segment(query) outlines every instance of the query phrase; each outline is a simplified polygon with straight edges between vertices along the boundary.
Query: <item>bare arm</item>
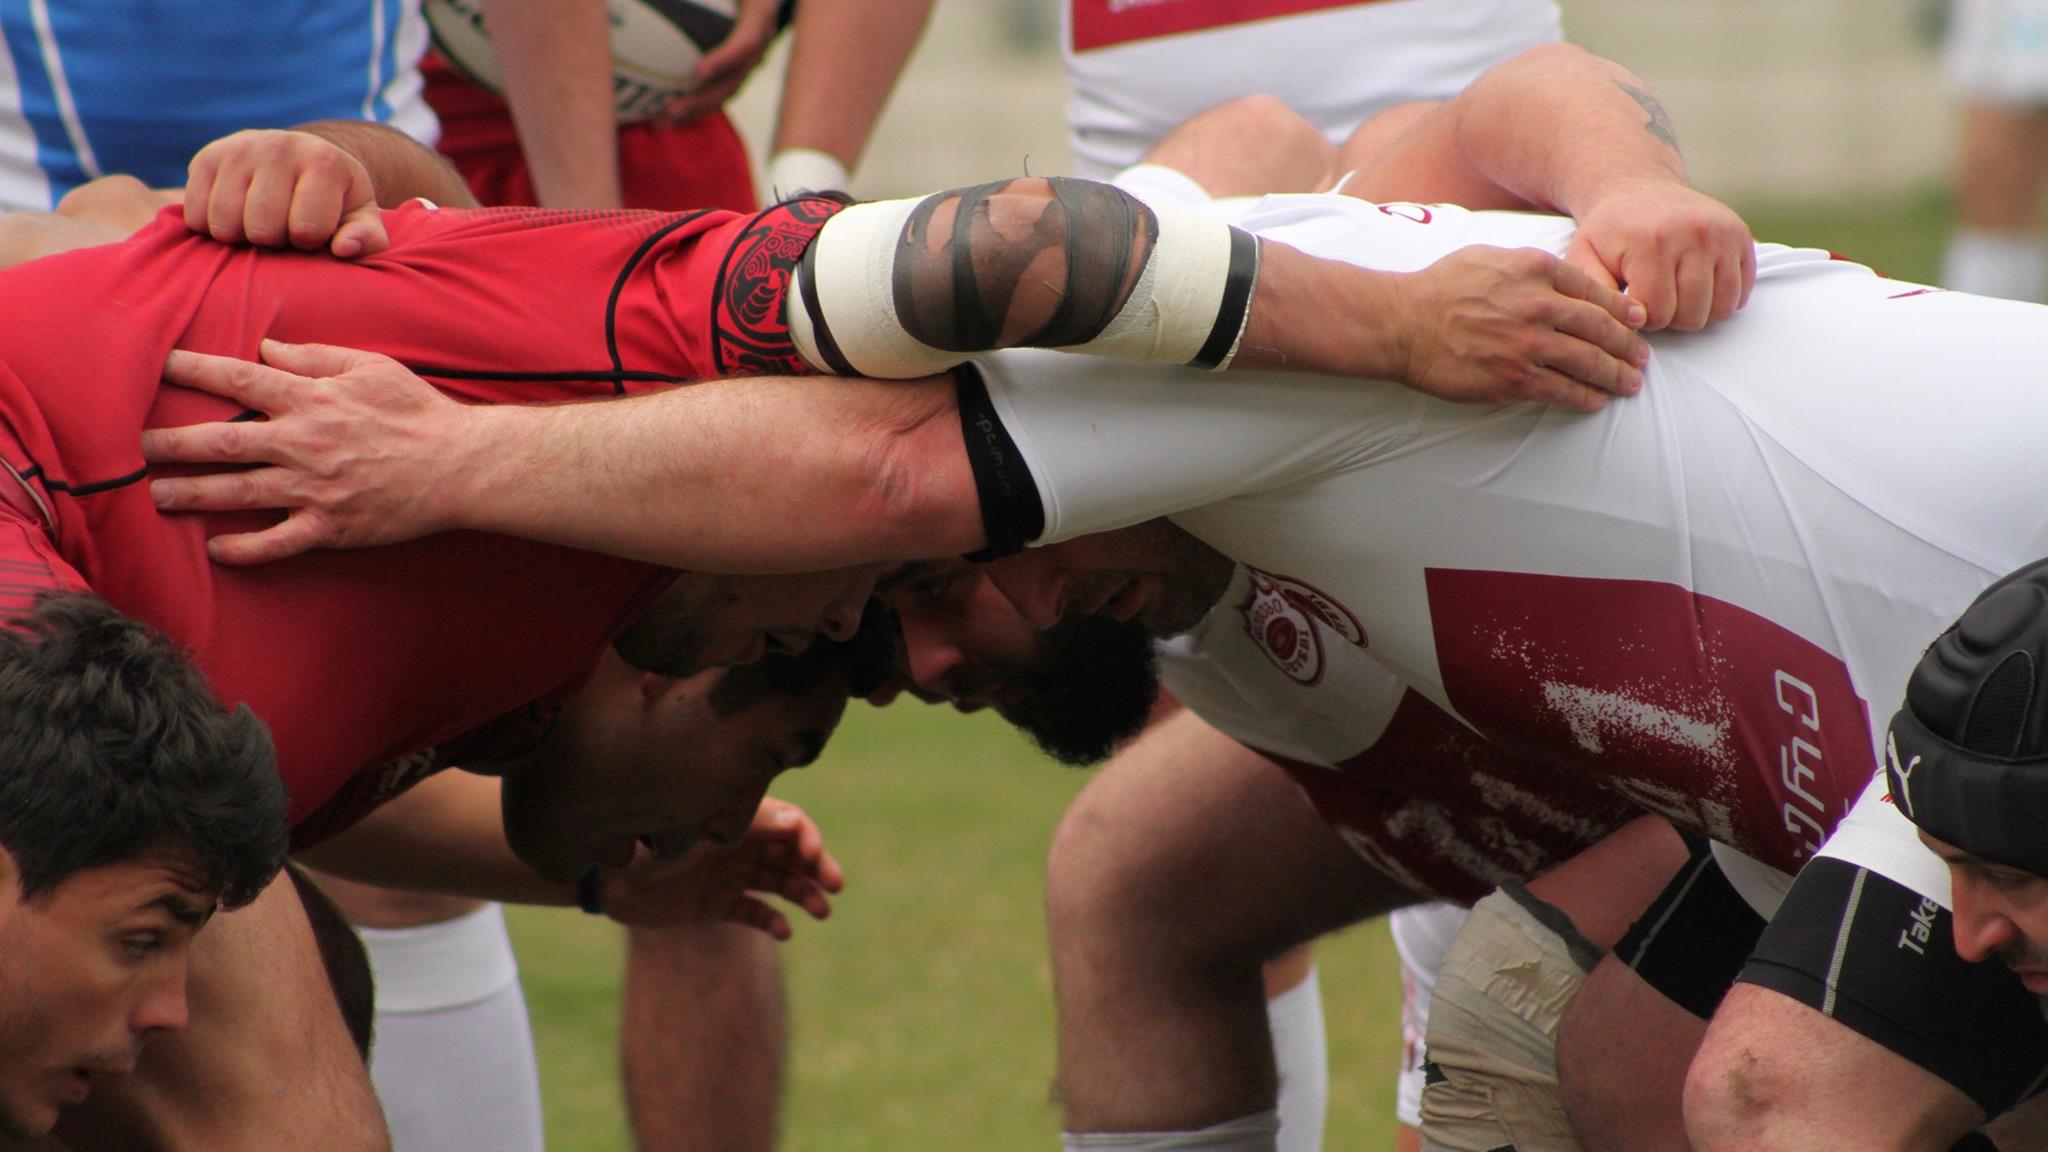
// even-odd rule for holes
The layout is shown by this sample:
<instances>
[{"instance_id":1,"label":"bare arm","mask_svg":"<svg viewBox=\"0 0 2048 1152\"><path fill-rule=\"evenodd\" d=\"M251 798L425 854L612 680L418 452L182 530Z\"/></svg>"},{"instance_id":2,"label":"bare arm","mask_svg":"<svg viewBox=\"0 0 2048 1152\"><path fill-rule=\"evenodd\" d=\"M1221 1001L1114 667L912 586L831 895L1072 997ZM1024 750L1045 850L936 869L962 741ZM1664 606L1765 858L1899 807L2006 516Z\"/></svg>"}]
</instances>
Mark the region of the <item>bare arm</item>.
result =
<instances>
[{"instance_id":1,"label":"bare arm","mask_svg":"<svg viewBox=\"0 0 2048 1152\"><path fill-rule=\"evenodd\" d=\"M452 769L438 774L384 805L347 831L301 854L304 860L331 876L384 888L544 906L576 906L578 885L551 883L518 859L507 844L500 815L500 780ZM668 924L726 920L753 926L781 940L790 937L788 918L748 892L774 892L818 919L830 914L830 896L844 882L837 863L824 848L817 826L797 806L768 798L745 839L729 848L702 846L682 858L664 861L643 857L628 868L606 874L599 888L599 905L607 916L626 924ZM763 850L771 843L789 846L773 854L783 864L766 863Z\"/></svg>"},{"instance_id":2,"label":"bare arm","mask_svg":"<svg viewBox=\"0 0 2048 1152\"><path fill-rule=\"evenodd\" d=\"M1566 259L1608 285L1625 284L1648 311L1647 328L1697 329L1711 320L1725 319L1744 303L1754 279L1754 249L1748 230L1731 209L1691 188L1668 115L1641 79L1619 65L1568 45L1547 45L1493 68L1455 99L1432 108L1405 107L1363 127L1340 155L1339 166L1355 171L1344 190L1367 199L1458 203L1469 207L1534 208L1573 216L1581 229Z\"/></svg>"},{"instance_id":3,"label":"bare arm","mask_svg":"<svg viewBox=\"0 0 2048 1152\"><path fill-rule=\"evenodd\" d=\"M574 886L550 883L519 861L507 845L500 816L499 780L452 769L435 775L380 808L349 830L300 854L308 863L344 879L385 887L540 905L574 905Z\"/></svg>"},{"instance_id":4,"label":"bare arm","mask_svg":"<svg viewBox=\"0 0 2048 1152\"><path fill-rule=\"evenodd\" d=\"M795 149L827 154L848 174L856 167L888 97L920 39L930 15L933 0L834 0L799 5L793 27L793 42L771 151L770 176L775 181L777 162ZM781 188L785 195L798 189Z\"/></svg>"},{"instance_id":5,"label":"bare arm","mask_svg":"<svg viewBox=\"0 0 2048 1152\"><path fill-rule=\"evenodd\" d=\"M214 537L215 558L236 564L274 559L312 547L381 544L457 527L494 531L707 572L806 572L865 563L965 553L985 544L977 490L968 466L952 383L946 378L909 382L772 378L709 382L635 398L539 408L457 405L387 357L338 349L265 343L263 355L274 367L184 352L172 354L165 380L221 394L274 417L269 423L216 423L144 433L146 458L273 463L277 467L158 480L151 488L163 508L270 507L297 509L284 523L255 535Z\"/></svg>"},{"instance_id":6,"label":"bare arm","mask_svg":"<svg viewBox=\"0 0 2048 1152\"><path fill-rule=\"evenodd\" d=\"M493 48L504 77L504 93L541 206L569 208L619 208L621 200L613 103L610 29L603 0L486 0L484 12Z\"/></svg>"},{"instance_id":7,"label":"bare arm","mask_svg":"<svg viewBox=\"0 0 2048 1152\"><path fill-rule=\"evenodd\" d=\"M477 203L461 176L443 156L402 132L384 125L354 120L322 120L300 125L290 131L309 133L331 143L363 165L372 183L377 204L387 208L398 206L418 197L449 207L477 207Z\"/></svg>"},{"instance_id":8,"label":"bare arm","mask_svg":"<svg viewBox=\"0 0 2048 1152\"><path fill-rule=\"evenodd\" d=\"M1166 363L1299 371L1358 379L1397 380L1443 398L1471 401L1543 400L1585 410L1637 389L1646 348L1631 330L1642 310L1619 291L1547 256L1476 249L1423 272L1398 275L1311 256L1281 243L1262 241L1196 211L1155 210L1114 186L1081 180L1021 178L924 197L856 206L830 219L810 248L788 311L798 346L815 366L843 374L905 378L939 371L979 352L1023 345Z\"/></svg>"}]
</instances>

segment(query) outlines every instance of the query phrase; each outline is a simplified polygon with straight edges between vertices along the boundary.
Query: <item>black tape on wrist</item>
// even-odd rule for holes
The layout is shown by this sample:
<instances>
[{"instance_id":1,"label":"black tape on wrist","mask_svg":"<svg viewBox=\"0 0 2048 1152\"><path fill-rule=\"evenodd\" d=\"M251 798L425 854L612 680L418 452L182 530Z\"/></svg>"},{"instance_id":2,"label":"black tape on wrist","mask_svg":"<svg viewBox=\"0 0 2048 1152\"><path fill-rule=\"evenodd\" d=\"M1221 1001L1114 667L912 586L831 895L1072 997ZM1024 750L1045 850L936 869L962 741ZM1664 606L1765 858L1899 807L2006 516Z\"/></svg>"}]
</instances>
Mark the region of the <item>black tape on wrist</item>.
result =
<instances>
[{"instance_id":1,"label":"black tape on wrist","mask_svg":"<svg viewBox=\"0 0 2048 1152\"><path fill-rule=\"evenodd\" d=\"M1256 284L1259 265L1259 251L1257 238L1243 229L1230 227L1231 251L1226 281L1215 324L1205 343L1189 365L1213 370L1225 366L1232 357L1248 321L1251 300Z\"/></svg>"},{"instance_id":2,"label":"black tape on wrist","mask_svg":"<svg viewBox=\"0 0 2048 1152\"><path fill-rule=\"evenodd\" d=\"M1016 444L1000 420L981 375L971 364L955 369L957 403L969 465L975 482L987 543L985 547L966 558L981 563L1017 552L1044 532L1044 510L1036 484Z\"/></svg>"}]
</instances>

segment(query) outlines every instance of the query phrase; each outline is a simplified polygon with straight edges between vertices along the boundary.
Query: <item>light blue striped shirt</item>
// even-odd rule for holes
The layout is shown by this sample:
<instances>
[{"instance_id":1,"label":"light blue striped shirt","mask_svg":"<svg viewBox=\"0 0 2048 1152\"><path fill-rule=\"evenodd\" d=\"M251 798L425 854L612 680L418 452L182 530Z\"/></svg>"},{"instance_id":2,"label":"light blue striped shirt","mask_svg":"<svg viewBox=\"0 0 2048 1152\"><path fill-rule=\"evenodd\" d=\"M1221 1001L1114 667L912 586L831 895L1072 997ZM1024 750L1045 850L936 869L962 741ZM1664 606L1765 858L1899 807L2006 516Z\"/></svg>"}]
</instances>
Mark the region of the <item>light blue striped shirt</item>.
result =
<instances>
[{"instance_id":1,"label":"light blue striped shirt","mask_svg":"<svg viewBox=\"0 0 2048 1152\"><path fill-rule=\"evenodd\" d=\"M7 51L0 58L0 208L47 208L72 187L101 175L126 172L157 186L182 185L190 156L210 140L242 128L283 126L320 118L359 118L388 123L430 143L437 127L422 97L418 63L428 39L418 0L259 0L243 3L191 0L0 0L0 33Z\"/></svg>"}]
</instances>

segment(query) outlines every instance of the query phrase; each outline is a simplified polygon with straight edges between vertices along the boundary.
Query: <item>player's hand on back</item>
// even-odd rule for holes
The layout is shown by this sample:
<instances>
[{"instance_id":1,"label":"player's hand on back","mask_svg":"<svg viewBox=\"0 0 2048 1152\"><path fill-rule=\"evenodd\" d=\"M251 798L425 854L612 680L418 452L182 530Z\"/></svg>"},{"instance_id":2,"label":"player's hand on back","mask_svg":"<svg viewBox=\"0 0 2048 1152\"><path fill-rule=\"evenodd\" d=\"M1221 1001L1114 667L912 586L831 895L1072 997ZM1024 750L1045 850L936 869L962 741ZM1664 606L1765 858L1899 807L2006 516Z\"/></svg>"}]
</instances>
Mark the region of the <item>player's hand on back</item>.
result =
<instances>
[{"instance_id":1,"label":"player's hand on back","mask_svg":"<svg viewBox=\"0 0 2048 1152\"><path fill-rule=\"evenodd\" d=\"M1456 402L1486 403L1545 402L1580 411L1597 411L1612 396L1629 396L1640 390L1648 347L1634 330L1644 322L1642 306L1571 265L1538 250L1471 247L1457 251L1420 271L1400 277L1399 315L1382 318L1407 336L1401 370L1394 377L1416 390Z\"/></svg>"},{"instance_id":2,"label":"player's hand on back","mask_svg":"<svg viewBox=\"0 0 2048 1152\"><path fill-rule=\"evenodd\" d=\"M164 369L165 382L216 394L269 417L266 421L218 422L144 432L142 449L150 464L247 465L244 469L155 478L151 497L165 511L284 510L285 520L259 532L215 536L208 551L221 563L246 564L276 560L317 547L360 547L392 543L432 533L449 526L436 497L457 490L461 466L453 449L464 409L388 356L321 345L288 345L266 339L261 348L266 364L182 351L172 353Z\"/></svg>"},{"instance_id":3,"label":"player's hand on back","mask_svg":"<svg viewBox=\"0 0 2048 1152\"><path fill-rule=\"evenodd\" d=\"M286 130L248 130L216 140L200 151L190 164L183 212L188 228L223 242L315 250L325 247L338 257L371 256L386 249L389 243L377 206L372 178L360 161L329 141L310 133Z\"/></svg>"},{"instance_id":4,"label":"player's hand on back","mask_svg":"<svg viewBox=\"0 0 2048 1152\"><path fill-rule=\"evenodd\" d=\"M1670 180L1646 179L1610 184L1596 202L1578 214L1578 232L1564 259L1609 286L1622 286L1647 309L1646 331L1669 328L1692 331L1731 317L1747 300L1755 279L1754 241L1747 226L1731 208L1685 184Z\"/></svg>"},{"instance_id":5,"label":"player's hand on back","mask_svg":"<svg viewBox=\"0 0 2048 1152\"><path fill-rule=\"evenodd\" d=\"M609 918L633 926L724 920L752 926L782 941L793 932L787 917L761 897L773 895L821 921L831 913L830 895L841 890L845 879L839 863L825 847L818 825L796 804L764 797L745 833L733 844L702 842L672 859L662 859L643 851L630 867L605 875L599 890L599 906Z\"/></svg>"}]
</instances>

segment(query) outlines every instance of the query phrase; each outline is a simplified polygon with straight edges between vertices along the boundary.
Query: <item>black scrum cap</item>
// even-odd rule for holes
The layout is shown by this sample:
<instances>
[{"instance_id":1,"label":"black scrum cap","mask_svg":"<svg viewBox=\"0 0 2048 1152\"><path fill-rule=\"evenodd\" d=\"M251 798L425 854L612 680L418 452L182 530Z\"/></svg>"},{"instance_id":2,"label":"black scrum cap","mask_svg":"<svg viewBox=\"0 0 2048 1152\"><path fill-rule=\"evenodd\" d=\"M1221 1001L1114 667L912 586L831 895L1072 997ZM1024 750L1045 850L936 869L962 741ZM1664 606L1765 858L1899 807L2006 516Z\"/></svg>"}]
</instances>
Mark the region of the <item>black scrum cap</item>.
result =
<instances>
[{"instance_id":1,"label":"black scrum cap","mask_svg":"<svg viewBox=\"0 0 2048 1152\"><path fill-rule=\"evenodd\" d=\"M2048 560L2015 571L1986 590L1924 654L1908 682L1904 707L1893 718L1886 752L1887 781L1897 808L1931 836L1983 859L2048 877Z\"/></svg>"}]
</instances>

